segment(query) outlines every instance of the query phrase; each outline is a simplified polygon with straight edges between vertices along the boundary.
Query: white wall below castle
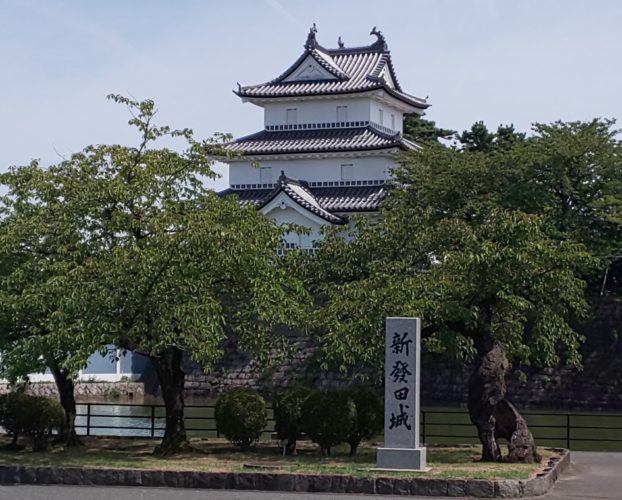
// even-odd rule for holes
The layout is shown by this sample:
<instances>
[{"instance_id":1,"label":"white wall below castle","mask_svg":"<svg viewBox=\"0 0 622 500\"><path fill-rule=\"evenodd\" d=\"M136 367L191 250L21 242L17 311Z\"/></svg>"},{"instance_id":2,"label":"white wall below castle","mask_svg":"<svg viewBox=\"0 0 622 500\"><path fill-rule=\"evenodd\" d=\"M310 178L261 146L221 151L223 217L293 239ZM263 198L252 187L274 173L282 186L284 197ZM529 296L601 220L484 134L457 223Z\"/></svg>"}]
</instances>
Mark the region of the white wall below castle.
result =
<instances>
[{"instance_id":1,"label":"white wall below castle","mask_svg":"<svg viewBox=\"0 0 622 500\"><path fill-rule=\"evenodd\" d=\"M352 170L353 178L348 180L387 180L388 174L395 164L393 158L388 156L382 157L376 157L307 159L285 160L270 160L260 161L257 167L249 162L231 162L229 172L229 179L230 185L267 183L275 183L283 170L287 177L311 182L328 181L343 181L341 165L353 164ZM271 169L267 172L263 171L264 176L268 175L270 180L260 179L260 167Z\"/></svg>"}]
</instances>

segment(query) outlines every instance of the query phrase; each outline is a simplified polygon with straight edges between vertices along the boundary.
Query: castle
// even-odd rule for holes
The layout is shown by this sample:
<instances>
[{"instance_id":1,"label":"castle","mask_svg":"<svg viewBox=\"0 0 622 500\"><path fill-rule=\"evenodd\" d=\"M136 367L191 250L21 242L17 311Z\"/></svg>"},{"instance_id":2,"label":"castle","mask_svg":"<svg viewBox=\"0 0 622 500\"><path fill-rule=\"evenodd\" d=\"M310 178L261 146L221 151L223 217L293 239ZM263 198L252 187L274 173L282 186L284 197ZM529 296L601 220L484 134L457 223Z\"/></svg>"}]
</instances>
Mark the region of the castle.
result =
<instances>
[{"instance_id":1,"label":"castle","mask_svg":"<svg viewBox=\"0 0 622 500\"><path fill-rule=\"evenodd\" d=\"M351 214L360 213L372 214L378 210L398 152L420 147L402 137L404 114L422 115L429 106L426 100L404 92L399 84L385 37L374 27L375 42L368 46L346 47L339 38L338 48L327 49L317 42L315 24L309 32L302 55L278 77L268 82L255 85L239 85L234 92L244 101L263 107L265 129L227 143L225 147L234 156L225 160L229 165L230 188L220 194L236 195L242 204L252 204L279 223L292 223L309 228L309 234L289 233L286 238L285 248L300 248L312 251L316 240L321 237L322 225L348 225Z\"/></svg>"}]
</instances>

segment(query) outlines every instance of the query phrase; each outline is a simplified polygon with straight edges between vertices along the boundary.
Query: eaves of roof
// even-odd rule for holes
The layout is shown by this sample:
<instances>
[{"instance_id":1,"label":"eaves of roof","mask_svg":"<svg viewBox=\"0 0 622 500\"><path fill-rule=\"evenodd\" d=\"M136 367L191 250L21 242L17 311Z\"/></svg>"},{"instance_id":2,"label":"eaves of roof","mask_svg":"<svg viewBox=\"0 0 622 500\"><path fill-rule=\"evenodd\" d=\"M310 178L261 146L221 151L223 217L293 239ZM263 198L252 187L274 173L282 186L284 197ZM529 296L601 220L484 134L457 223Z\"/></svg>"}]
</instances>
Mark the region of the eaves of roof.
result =
<instances>
[{"instance_id":1,"label":"eaves of roof","mask_svg":"<svg viewBox=\"0 0 622 500\"><path fill-rule=\"evenodd\" d=\"M378 211L386 193L386 185L375 185L355 186L305 187L324 210L333 213L373 212ZM240 204L258 207L263 206L271 201L280 191L277 185L275 188L251 189L227 189L219 193L220 196L237 196Z\"/></svg>"},{"instance_id":2,"label":"eaves of roof","mask_svg":"<svg viewBox=\"0 0 622 500\"><path fill-rule=\"evenodd\" d=\"M266 198L257 204L257 209L261 209L277 197L280 193L284 193L296 203L305 209L324 220L333 224L345 224L348 220L334 214L322 207L307 187L305 183L288 178L282 175L279 179L275 188Z\"/></svg>"},{"instance_id":3,"label":"eaves of roof","mask_svg":"<svg viewBox=\"0 0 622 500\"><path fill-rule=\"evenodd\" d=\"M316 153L381 150L396 148L406 150L417 149L416 145L406 140L399 133L387 134L370 124L363 127L337 128L322 128L307 130L270 131L264 130L238 139L223 145L224 149L233 153L250 156L278 154Z\"/></svg>"}]
</instances>

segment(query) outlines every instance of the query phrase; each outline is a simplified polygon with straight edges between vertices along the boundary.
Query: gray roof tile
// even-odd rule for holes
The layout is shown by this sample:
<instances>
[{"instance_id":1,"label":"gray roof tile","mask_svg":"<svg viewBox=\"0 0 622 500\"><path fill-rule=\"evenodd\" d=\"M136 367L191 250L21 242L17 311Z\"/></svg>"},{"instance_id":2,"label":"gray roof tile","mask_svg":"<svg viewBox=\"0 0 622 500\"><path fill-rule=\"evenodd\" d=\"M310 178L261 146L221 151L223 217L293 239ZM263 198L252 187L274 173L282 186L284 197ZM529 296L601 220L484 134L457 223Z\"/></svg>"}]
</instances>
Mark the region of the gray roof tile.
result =
<instances>
[{"instance_id":1,"label":"gray roof tile","mask_svg":"<svg viewBox=\"0 0 622 500\"><path fill-rule=\"evenodd\" d=\"M241 97L256 98L284 97L352 93L383 89L398 99L418 108L425 109L430 106L426 100L409 94L402 90L396 77L390 53L383 38L383 43L377 43L364 47L328 49L316 43L306 45L305 51L288 69L275 79L268 82L256 85L239 86L235 93ZM335 78L321 80L285 81L307 56L311 56L320 65L332 74ZM386 67L393 82L384 79L381 75Z\"/></svg>"},{"instance_id":2,"label":"gray roof tile","mask_svg":"<svg viewBox=\"0 0 622 500\"><path fill-rule=\"evenodd\" d=\"M233 141L223 146L226 150L243 155L254 155L321 152L332 152L385 149L396 147L405 150L410 150L418 147L413 143L402 138L399 132L391 135L378 130L372 125L362 127L320 129L310 130L274 131L265 130Z\"/></svg>"},{"instance_id":3,"label":"gray roof tile","mask_svg":"<svg viewBox=\"0 0 622 500\"><path fill-rule=\"evenodd\" d=\"M386 185L360 186L309 187L304 181L296 181L292 179L286 178L285 186L279 181L274 189L228 189L219 193L222 196L236 195L241 203L245 205L253 205L260 208L266 204L282 190L289 194L293 185L300 186L314 199L314 203L307 204L294 195L292 198L306 208L331 222L337 222L326 217L325 212L335 215L334 213L378 211L386 191ZM316 205L322 210L317 209Z\"/></svg>"}]
</instances>

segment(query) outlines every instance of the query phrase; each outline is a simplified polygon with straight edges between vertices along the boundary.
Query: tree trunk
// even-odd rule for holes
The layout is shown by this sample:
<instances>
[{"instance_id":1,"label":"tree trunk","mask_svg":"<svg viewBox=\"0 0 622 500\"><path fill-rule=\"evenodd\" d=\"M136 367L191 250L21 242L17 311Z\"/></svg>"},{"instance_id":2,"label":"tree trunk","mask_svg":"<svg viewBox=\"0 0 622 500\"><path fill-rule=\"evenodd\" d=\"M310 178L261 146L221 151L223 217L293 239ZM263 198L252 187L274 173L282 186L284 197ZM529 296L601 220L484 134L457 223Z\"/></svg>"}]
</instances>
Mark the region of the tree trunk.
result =
<instances>
[{"instance_id":1,"label":"tree trunk","mask_svg":"<svg viewBox=\"0 0 622 500\"><path fill-rule=\"evenodd\" d=\"M185 375L181 368L183 353L179 348L169 347L161 356L150 356L159 379L162 396L164 401L166 414L165 419L165 432L161 443L153 452L159 455L169 455L189 448L184 422L184 399L183 395L185 380Z\"/></svg>"},{"instance_id":2,"label":"tree trunk","mask_svg":"<svg viewBox=\"0 0 622 500\"><path fill-rule=\"evenodd\" d=\"M74 383L66 369L60 367L56 361L52 359L47 363L53 375L59 395L60 403L64 410L65 414L65 425L60 434L58 441L63 443L69 447L81 446L83 444L76 432L75 424L76 414L76 403L74 393Z\"/></svg>"},{"instance_id":3,"label":"tree trunk","mask_svg":"<svg viewBox=\"0 0 622 500\"><path fill-rule=\"evenodd\" d=\"M502 438L507 440L509 453L505 460L516 462L528 463L539 462L541 458L537 451L533 437L527 426L526 422L513 405L505 399L506 391L505 377L509 364L502 346L489 335L485 335L476 342L478 354L474 370L469 381L468 408L471 421L478 429L478 435L482 445L482 461L498 462L502 460L502 455L497 439Z\"/></svg>"},{"instance_id":4,"label":"tree trunk","mask_svg":"<svg viewBox=\"0 0 622 500\"><path fill-rule=\"evenodd\" d=\"M350 457L354 457L356 454L359 446L362 439L360 434L358 432L353 435L349 437L348 441L347 441L350 447L349 454Z\"/></svg>"}]
</instances>

